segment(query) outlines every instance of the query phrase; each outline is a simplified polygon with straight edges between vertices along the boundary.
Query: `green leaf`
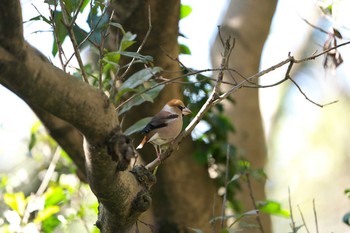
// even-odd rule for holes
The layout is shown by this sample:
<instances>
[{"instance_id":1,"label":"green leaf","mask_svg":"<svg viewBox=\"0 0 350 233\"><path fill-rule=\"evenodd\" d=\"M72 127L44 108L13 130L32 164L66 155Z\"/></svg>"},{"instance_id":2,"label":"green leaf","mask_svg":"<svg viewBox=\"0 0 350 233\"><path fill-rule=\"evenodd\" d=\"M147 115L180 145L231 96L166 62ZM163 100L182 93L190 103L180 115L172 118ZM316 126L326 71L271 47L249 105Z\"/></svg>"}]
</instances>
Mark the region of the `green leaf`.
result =
<instances>
[{"instance_id":1,"label":"green leaf","mask_svg":"<svg viewBox=\"0 0 350 233\"><path fill-rule=\"evenodd\" d=\"M127 34L126 32L122 38L120 45L120 47L119 51L122 52L120 51L125 51L127 48L136 43L135 38L136 40L136 34L132 34L131 32L127 32Z\"/></svg>"},{"instance_id":2,"label":"green leaf","mask_svg":"<svg viewBox=\"0 0 350 233\"><path fill-rule=\"evenodd\" d=\"M145 118L144 118L138 121L131 126L126 130L125 131L124 133L128 136L132 135L133 134L142 130L146 125L147 124L149 123L152 117L147 117Z\"/></svg>"},{"instance_id":3,"label":"green leaf","mask_svg":"<svg viewBox=\"0 0 350 233\"><path fill-rule=\"evenodd\" d=\"M131 76L123 83L119 89L120 90L122 90L126 88L130 88L132 89L142 84L147 81L151 78L156 74L162 70L160 67L155 67L151 68L143 69L135 73Z\"/></svg>"},{"instance_id":4,"label":"green leaf","mask_svg":"<svg viewBox=\"0 0 350 233\"><path fill-rule=\"evenodd\" d=\"M186 17L192 12L192 8L188 5L185 5L181 4L180 13L180 19L182 19Z\"/></svg>"},{"instance_id":5,"label":"green leaf","mask_svg":"<svg viewBox=\"0 0 350 233\"><path fill-rule=\"evenodd\" d=\"M68 34L68 33L65 27L62 22L63 20L62 12L60 11L54 11L53 13L54 17L54 21L56 26L57 39L55 35L53 35L54 40L52 50L52 55L54 56L56 55L58 51L57 42L56 40L58 39L59 43L63 43Z\"/></svg>"},{"instance_id":6,"label":"green leaf","mask_svg":"<svg viewBox=\"0 0 350 233\"><path fill-rule=\"evenodd\" d=\"M180 54L191 55L191 51L189 47L183 44L179 44L180 52Z\"/></svg>"},{"instance_id":7,"label":"green leaf","mask_svg":"<svg viewBox=\"0 0 350 233\"><path fill-rule=\"evenodd\" d=\"M11 209L15 211L21 216L23 216L27 203L25 196L23 192L19 192L15 193L5 193L3 196L5 204L7 204Z\"/></svg>"},{"instance_id":8,"label":"green leaf","mask_svg":"<svg viewBox=\"0 0 350 233\"><path fill-rule=\"evenodd\" d=\"M73 13L75 13L78 9L80 1L81 0L63 0L65 7L67 11L70 16L73 16L72 12ZM84 0L84 1L80 9L79 10L80 13L83 12L84 9L90 1L91 0Z\"/></svg>"},{"instance_id":9,"label":"green leaf","mask_svg":"<svg viewBox=\"0 0 350 233\"><path fill-rule=\"evenodd\" d=\"M241 174L235 174L230 180L228 183L234 182L234 181L238 180L241 176Z\"/></svg>"},{"instance_id":10,"label":"green leaf","mask_svg":"<svg viewBox=\"0 0 350 233\"><path fill-rule=\"evenodd\" d=\"M73 32L78 45L82 43L86 38L86 37L88 34L87 32L78 26L77 25L73 25ZM79 49L81 49L85 47L89 42L87 39L80 47Z\"/></svg>"},{"instance_id":11,"label":"green leaf","mask_svg":"<svg viewBox=\"0 0 350 233\"><path fill-rule=\"evenodd\" d=\"M43 221L41 225L42 229L42 231L46 233L50 233L54 232L54 230L60 223L61 225L61 221L55 216L52 216L48 218Z\"/></svg>"},{"instance_id":12,"label":"green leaf","mask_svg":"<svg viewBox=\"0 0 350 233\"><path fill-rule=\"evenodd\" d=\"M153 58L152 56L142 55L136 52L130 52L124 51L119 53L121 54L121 55L129 57L134 58L142 62L142 63L149 64L149 63L153 62Z\"/></svg>"},{"instance_id":13,"label":"green leaf","mask_svg":"<svg viewBox=\"0 0 350 233\"><path fill-rule=\"evenodd\" d=\"M101 40L102 33L101 32L106 29L107 24L108 26L109 20L109 14L106 14L100 15L98 9L97 11L98 6L99 8L98 1L94 1L96 5L91 9L90 13L87 18L86 22L87 22L90 28L90 30L94 30L94 33L90 36L90 40L94 41L96 44L100 44ZM102 9L104 7L102 3L101 5Z\"/></svg>"},{"instance_id":14,"label":"green leaf","mask_svg":"<svg viewBox=\"0 0 350 233\"><path fill-rule=\"evenodd\" d=\"M153 100L157 97L159 93L164 87L164 85L160 85L156 87L152 89L151 89L145 93L144 94L135 96L133 99L128 102L120 109L119 114L123 114L124 113L130 109L135 106L137 106L147 101L153 102Z\"/></svg>"},{"instance_id":15,"label":"green leaf","mask_svg":"<svg viewBox=\"0 0 350 233\"><path fill-rule=\"evenodd\" d=\"M44 3L46 3L50 5L57 5L57 1L53 0L44 0Z\"/></svg>"},{"instance_id":16,"label":"green leaf","mask_svg":"<svg viewBox=\"0 0 350 233\"><path fill-rule=\"evenodd\" d=\"M108 23L112 26L113 26L120 29L121 30L123 35L127 34L126 33L122 25L118 23L114 22L113 22Z\"/></svg>"},{"instance_id":17,"label":"green leaf","mask_svg":"<svg viewBox=\"0 0 350 233\"><path fill-rule=\"evenodd\" d=\"M343 217L342 220L346 225L350 226L350 212L346 213Z\"/></svg>"},{"instance_id":18,"label":"green leaf","mask_svg":"<svg viewBox=\"0 0 350 233\"><path fill-rule=\"evenodd\" d=\"M0 180L0 189L3 189L7 186L9 179L7 175L1 175Z\"/></svg>"},{"instance_id":19,"label":"green leaf","mask_svg":"<svg viewBox=\"0 0 350 233\"><path fill-rule=\"evenodd\" d=\"M36 135L32 133L30 136L30 140L28 145L28 149L30 152L35 145L37 141Z\"/></svg>"},{"instance_id":20,"label":"green leaf","mask_svg":"<svg viewBox=\"0 0 350 233\"><path fill-rule=\"evenodd\" d=\"M45 207L52 206L58 204L58 203L66 200L66 194L62 188L58 186L56 187L49 187L47 191L44 193L45 199Z\"/></svg>"},{"instance_id":21,"label":"green leaf","mask_svg":"<svg viewBox=\"0 0 350 233\"><path fill-rule=\"evenodd\" d=\"M350 198L350 189L345 189L344 192L345 195L349 198Z\"/></svg>"},{"instance_id":22,"label":"green leaf","mask_svg":"<svg viewBox=\"0 0 350 233\"><path fill-rule=\"evenodd\" d=\"M137 91L136 89L128 88L124 88L124 89L118 92L116 98L116 102L119 102L122 96L123 96L128 93L133 92L137 92Z\"/></svg>"},{"instance_id":23,"label":"green leaf","mask_svg":"<svg viewBox=\"0 0 350 233\"><path fill-rule=\"evenodd\" d=\"M120 58L120 53L118 52L109 52L107 53L106 53L102 60L107 63L114 65L118 65Z\"/></svg>"},{"instance_id":24,"label":"green leaf","mask_svg":"<svg viewBox=\"0 0 350 233\"><path fill-rule=\"evenodd\" d=\"M36 16L32 18L25 22L32 21L43 21L50 25L51 25L50 20L44 16L40 14L41 15Z\"/></svg>"},{"instance_id":25,"label":"green leaf","mask_svg":"<svg viewBox=\"0 0 350 233\"><path fill-rule=\"evenodd\" d=\"M289 211L281 208L281 204L275 201L272 201L268 200L263 202L258 203L259 209L260 211L268 214L280 216L284 217L289 218L290 214Z\"/></svg>"},{"instance_id":26,"label":"green leaf","mask_svg":"<svg viewBox=\"0 0 350 233\"><path fill-rule=\"evenodd\" d=\"M44 221L60 211L60 207L58 206L49 206L45 208L43 208L45 209L38 212L36 217L33 222L36 223L36 224Z\"/></svg>"},{"instance_id":27,"label":"green leaf","mask_svg":"<svg viewBox=\"0 0 350 233\"><path fill-rule=\"evenodd\" d=\"M89 4L91 0L84 0L84 2L81 7L80 9L80 13L82 13L87 5Z\"/></svg>"}]
</instances>

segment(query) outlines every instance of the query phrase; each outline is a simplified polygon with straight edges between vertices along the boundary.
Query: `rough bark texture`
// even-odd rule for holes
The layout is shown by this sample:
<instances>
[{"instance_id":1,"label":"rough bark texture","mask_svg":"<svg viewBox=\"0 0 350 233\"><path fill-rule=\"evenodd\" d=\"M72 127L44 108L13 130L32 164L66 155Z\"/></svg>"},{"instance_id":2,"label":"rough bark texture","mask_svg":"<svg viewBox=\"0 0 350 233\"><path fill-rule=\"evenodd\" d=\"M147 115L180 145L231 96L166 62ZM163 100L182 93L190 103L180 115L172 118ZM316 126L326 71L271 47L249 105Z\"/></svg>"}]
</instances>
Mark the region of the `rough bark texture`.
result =
<instances>
[{"instance_id":1,"label":"rough bark texture","mask_svg":"<svg viewBox=\"0 0 350 233\"><path fill-rule=\"evenodd\" d=\"M23 41L20 1L6 0L0 5L0 83L13 92L29 104L43 121L45 125L67 152L80 154L72 157L76 159L78 167L83 171L82 164L82 138L84 138L85 145L84 152L86 163L86 172L89 183L100 204L97 225L103 232L130 232L136 220L140 214L149 208L151 202L149 190L154 183L154 177L142 167L136 167L131 171L126 170L134 151L130 140L120 133L119 122L113 106L103 92L92 87L78 79L56 68L36 50ZM76 143L79 144L73 148L69 148Z\"/></svg>"},{"instance_id":2,"label":"rough bark texture","mask_svg":"<svg viewBox=\"0 0 350 233\"><path fill-rule=\"evenodd\" d=\"M210 232L210 227L209 221L213 214L214 196L216 192L215 186L208 176L206 168L197 164L192 157L193 147L190 138L187 138L165 163L161 165L157 173L157 183L152 190L154 223L158 231L167 233L176 232L188 232L188 227L200 228L205 232ZM177 77L180 74L173 71L179 71L179 64L168 57L167 53L176 59L178 57L179 49L177 40L178 36L178 28L180 1L176 0L170 0L165 2L160 0L144 1L116 1L111 5L115 10L116 20L121 23L126 30L137 34L139 43L134 47L137 48L143 39L148 28L148 15L147 4L150 3L152 18L152 30L150 36L141 52L143 55L151 55L154 59L154 64L161 67L167 72L162 73L165 78ZM177 84L171 84L165 88L154 104L144 104L127 114L124 121L125 127L144 117L151 116L158 112L167 101L172 98L182 98L181 87ZM142 159L149 161L155 159L155 151L151 145L147 145L140 151ZM140 138L135 138L135 145L139 142ZM219 203L215 206L219 207Z\"/></svg>"},{"instance_id":3,"label":"rough bark texture","mask_svg":"<svg viewBox=\"0 0 350 233\"><path fill-rule=\"evenodd\" d=\"M230 35L236 39L235 47L228 67L233 68L246 77L257 73L259 69L260 58L263 46L269 31L270 25L275 9L277 0L266 0L262 1L248 0L244 1L236 0L232 0L223 19L221 30L222 35L224 39ZM241 89L234 93L235 105L226 105L226 112L231 118L237 132L230 137L230 141L237 146L239 155L245 156L252 164L253 168L263 168L265 164L266 154L266 148L259 105L258 89ZM244 207L244 211L254 209L249 194L246 183L241 183L242 191L237 197L242 203ZM256 201L265 200L264 187L264 182L253 180L253 191ZM212 59L213 67L219 67L220 61L221 42L217 39L212 49ZM263 223L265 232L270 232L270 223L269 216L262 215ZM250 228L249 232L261 232L258 230L254 231Z\"/></svg>"}]
</instances>

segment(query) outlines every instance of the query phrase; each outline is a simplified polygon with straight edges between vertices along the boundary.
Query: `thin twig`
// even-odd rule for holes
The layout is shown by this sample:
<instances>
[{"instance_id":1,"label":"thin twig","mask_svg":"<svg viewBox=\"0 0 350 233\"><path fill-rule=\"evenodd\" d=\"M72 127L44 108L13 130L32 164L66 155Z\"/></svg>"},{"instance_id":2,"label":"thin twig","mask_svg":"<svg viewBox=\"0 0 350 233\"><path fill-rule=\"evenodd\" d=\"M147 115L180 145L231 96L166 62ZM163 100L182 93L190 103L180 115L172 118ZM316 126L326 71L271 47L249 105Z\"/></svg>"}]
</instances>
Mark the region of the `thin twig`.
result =
<instances>
[{"instance_id":1,"label":"thin twig","mask_svg":"<svg viewBox=\"0 0 350 233\"><path fill-rule=\"evenodd\" d=\"M274 84L277 85L287 80L291 80L298 88L300 88L298 84L290 78L290 73L294 64L316 59L318 57L332 50L345 45L350 44L350 41L337 45L320 53L315 53L311 56L298 60L289 54L288 53L288 58L258 73L247 78L235 85L230 89L224 93L217 95L221 83L222 83L221 79L223 75L223 71L228 68L223 65L226 58L223 57L220 71L218 75L216 84L206 102L202 107L194 118L181 134L176 138L165 152L161 156L161 160L157 159L153 161L146 166L147 169L152 170L160 164L162 159L163 160L167 159L170 156L172 152L187 135L192 132L194 128L200 121L211 107L225 99L234 92L243 87L245 87L247 82L251 83L253 79L254 80L287 64L289 64L284 78ZM322 107L327 105L336 103L338 101L334 101L323 105L310 100L308 97L307 100L316 105ZM230 55L229 51L226 48L224 53L228 56ZM265 87L270 87L274 85L267 85ZM170 80L166 82L169 83L174 80ZM256 86L258 87L262 87L264 86ZM225 47L225 43L223 46Z\"/></svg>"},{"instance_id":2,"label":"thin twig","mask_svg":"<svg viewBox=\"0 0 350 233\"><path fill-rule=\"evenodd\" d=\"M300 86L296 83L296 81L291 78L289 78L289 79L297 88L302 95L310 102L317 106L322 107L320 108L327 106L338 102L338 100L332 101L328 103L324 104L321 104L317 103L309 98L303 91Z\"/></svg>"},{"instance_id":3,"label":"thin twig","mask_svg":"<svg viewBox=\"0 0 350 233\"><path fill-rule=\"evenodd\" d=\"M258 209L256 205L256 203L255 198L253 194L253 190L250 180L250 176L248 172L246 172L247 185L248 185L249 193L252 203L254 207L254 209ZM264 233L264 230L260 217L259 213L256 218L257 222L259 226L259 228L261 232L262 233Z\"/></svg>"},{"instance_id":4,"label":"thin twig","mask_svg":"<svg viewBox=\"0 0 350 233\"><path fill-rule=\"evenodd\" d=\"M31 202L34 202L44 193L48 186L52 176L54 173L56 166L57 163L60 157L60 152L61 150L57 147L52 157L51 161L43 179L41 183ZM29 205L28 203L22 219L22 223L27 224L30 216L29 208L28 210Z\"/></svg>"},{"instance_id":5,"label":"thin twig","mask_svg":"<svg viewBox=\"0 0 350 233\"><path fill-rule=\"evenodd\" d=\"M224 46L224 55L222 59L221 66L220 68L222 68L217 77L217 81L205 104L204 104L194 118L180 135L176 138L165 152L161 155L161 159L156 159L147 165L146 164L146 168L152 171L164 160L168 158L171 154L175 147L176 148L177 148L179 144L184 138L190 134L195 127L209 110L212 106L216 104L215 101L218 97L218 93L220 88L223 75L223 69L227 66L227 62L229 58L231 45L231 38L228 38Z\"/></svg>"},{"instance_id":6,"label":"thin twig","mask_svg":"<svg viewBox=\"0 0 350 233\"><path fill-rule=\"evenodd\" d=\"M76 28L83 34L86 34L83 40L78 44L78 48L80 49L83 44L87 41L89 41L95 48L99 49L99 45L89 38L92 36L92 35L96 30L99 25L100 27L100 22L101 22L104 16L107 12L107 10L106 9L98 19L97 23L95 25L91 30L89 33L87 33L79 27ZM73 53L69 58L66 63L67 65L73 57L74 57L75 53ZM92 27L92 25L89 26Z\"/></svg>"},{"instance_id":7,"label":"thin twig","mask_svg":"<svg viewBox=\"0 0 350 233\"><path fill-rule=\"evenodd\" d=\"M212 207L212 214L211 218L214 219L216 206L217 196L218 195L214 194L214 199ZM210 221L211 228L212 232L210 233L215 233L215 221Z\"/></svg>"},{"instance_id":8,"label":"thin twig","mask_svg":"<svg viewBox=\"0 0 350 233\"><path fill-rule=\"evenodd\" d=\"M315 222L316 228L316 233L319 233L319 229L318 224L317 214L315 204L315 199L313 199L313 209Z\"/></svg>"},{"instance_id":9,"label":"thin twig","mask_svg":"<svg viewBox=\"0 0 350 233\"><path fill-rule=\"evenodd\" d=\"M225 229L224 228L225 217L225 213L227 198L227 194L229 179L229 161L230 147L231 146L227 145L226 160L225 180L225 193L224 193L222 206L221 213L222 218L221 221L221 230Z\"/></svg>"},{"instance_id":10,"label":"thin twig","mask_svg":"<svg viewBox=\"0 0 350 233\"><path fill-rule=\"evenodd\" d=\"M103 64L102 60L104 56L104 49L105 39L107 38L109 29L110 27L110 22L112 21L114 13L114 10L113 10L109 18L109 21L108 26L105 31L105 33L101 32L101 41L99 47L98 45L99 55L99 69L98 86L101 91L102 89L102 84L103 68ZM106 10L105 12L107 12Z\"/></svg>"},{"instance_id":11,"label":"thin twig","mask_svg":"<svg viewBox=\"0 0 350 233\"><path fill-rule=\"evenodd\" d=\"M296 228L294 219L293 214L292 207L291 196L290 191L290 187L288 187L288 200L290 212L291 224L291 226L293 233L296 232Z\"/></svg>"},{"instance_id":12,"label":"thin twig","mask_svg":"<svg viewBox=\"0 0 350 233\"><path fill-rule=\"evenodd\" d=\"M289 74L294 64L308 61L313 60L329 52L330 51L343 46L350 44L350 41L349 41L337 45L322 52L318 53L313 53L313 55L302 59L296 59L292 56L288 55L288 58L283 61L280 62L275 65L268 68L248 78L247 78L236 85L234 86L226 92L220 95L217 101L221 101L221 100L226 98L231 94L241 88L244 87L246 82L249 81L256 79L274 70L284 66L284 65L289 64L289 66L285 75L285 78L280 81L285 81L289 78L291 81ZM314 104L315 104L320 107L324 107L324 106L336 103L338 101L333 101L329 103L325 104L319 104L314 101L310 101L309 97L307 100ZM277 82L277 84L280 84L281 82ZM299 87L298 84L294 83L296 85Z\"/></svg>"},{"instance_id":13,"label":"thin twig","mask_svg":"<svg viewBox=\"0 0 350 233\"><path fill-rule=\"evenodd\" d=\"M63 23L65 26L68 32L69 37L71 40L76 58L78 62L83 79L86 83L88 83L88 79L80 53L78 46L78 44L73 30L73 26L75 22L76 18L73 17L71 21L68 20L68 13L62 0L59 0L61 8L62 8ZM77 10L78 12L84 0L81 0L79 4L80 7Z\"/></svg>"},{"instance_id":14,"label":"thin twig","mask_svg":"<svg viewBox=\"0 0 350 233\"><path fill-rule=\"evenodd\" d=\"M152 29L151 14L150 4L148 7L148 29L144 38L137 50L136 53L139 53L147 41ZM134 57L129 64L127 68L124 73L120 76L120 79L123 80L133 64L135 62L136 58Z\"/></svg>"},{"instance_id":15,"label":"thin twig","mask_svg":"<svg viewBox=\"0 0 350 233\"><path fill-rule=\"evenodd\" d=\"M327 31L309 22L307 19L303 18L301 19L310 26L326 34L327 34L331 33Z\"/></svg>"},{"instance_id":16,"label":"thin twig","mask_svg":"<svg viewBox=\"0 0 350 233\"><path fill-rule=\"evenodd\" d=\"M346 45L350 44L350 41L348 41L343 43L342 43L325 50L324 50L321 52L305 58L298 60L295 59L294 62L296 63L300 63L311 60L314 60L319 57L330 52L331 51L340 47L342 47Z\"/></svg>"},{"instance_id":17,"label":"thin twig","mask_svg":"<svg viewBox=\"0 0 350 233\"><path fill-rule=\"evenodd\" d=\"M302 212L299 205L297 206L302 219L303 224L307 232L308 233L310 233L307 226Z\"/></svg>"},{"instance_id":18,"label":"thin twig","mask_svg":"<svg viewBox=\"0 0 350 233\"><path fill-rule=\"evenodd\" d=\"M62 43L63 42L59 41L59 37L58 34L55 20L55 16L57 5L57 4L56 0L55 0L54 5L54 9L53 11L48 3L50 15L50 20L51 26L53 30L54 40L55 38L57 48L58 50L58 55L61 65L62 68L65 73L66 71L66 66L63 61L63 55L65 58L65 54L64 51L62 47ZM35 9L40 13L37 9L35 6Z\"/></svg>"}]
</instances>

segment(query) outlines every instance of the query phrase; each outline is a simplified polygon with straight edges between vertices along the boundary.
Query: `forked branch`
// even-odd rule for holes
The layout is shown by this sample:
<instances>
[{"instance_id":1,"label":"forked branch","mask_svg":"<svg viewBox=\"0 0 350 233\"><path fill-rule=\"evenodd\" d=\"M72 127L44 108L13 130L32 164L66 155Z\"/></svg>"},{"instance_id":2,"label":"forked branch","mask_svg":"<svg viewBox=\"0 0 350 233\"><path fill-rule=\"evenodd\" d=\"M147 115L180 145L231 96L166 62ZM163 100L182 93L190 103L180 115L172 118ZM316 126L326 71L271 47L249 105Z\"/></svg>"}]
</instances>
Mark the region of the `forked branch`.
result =
<instances>
[{"instance_id":1,"label":"forked branch","mask_svg":"<svg viewBox=\"0 0 350 233\"><path fill-rule=\"evenodd\" d=\"M289 54L287 59L278 63L247 78L240 74L236 71L227 67L227 61L229 60L230 54L234 46L234 39L229 38L225 42L221 39L224 49L221 65L219 71L220 71L215 81L215 85L211 93L206 102L182 133L173 141L169 147L161 156L161 160L156 159L147 165L146 168L152 171L164 160L171 156L172 151L176 148L186 136L188 136L208 111L216 104L227 98L239 89L245 87L264 88L276 86L288 80L290 80L298 89L301 94L310 102L320 107L323 107L337 102L337 100L324 104L320 104L310 99L301 88L296 81L291 78L291 72L294 64L301 63L313 60L337 48L350 44L350 41L345 42L332 47L321 52L312 54L312 55L302 59L296 59ZM286 65L288 64L288 67L284 76L281 80L269 85L263 85L255 84L254 81L262 76ZM237 83L230 83L226 81L223 81L224 71L233 71L239 75L243 80ZM229 90L223 93L220 93L220 87L222 83L228 84L233 86ZM168 80L164 82L172 82Z\"/></svg>"}]
</instances>

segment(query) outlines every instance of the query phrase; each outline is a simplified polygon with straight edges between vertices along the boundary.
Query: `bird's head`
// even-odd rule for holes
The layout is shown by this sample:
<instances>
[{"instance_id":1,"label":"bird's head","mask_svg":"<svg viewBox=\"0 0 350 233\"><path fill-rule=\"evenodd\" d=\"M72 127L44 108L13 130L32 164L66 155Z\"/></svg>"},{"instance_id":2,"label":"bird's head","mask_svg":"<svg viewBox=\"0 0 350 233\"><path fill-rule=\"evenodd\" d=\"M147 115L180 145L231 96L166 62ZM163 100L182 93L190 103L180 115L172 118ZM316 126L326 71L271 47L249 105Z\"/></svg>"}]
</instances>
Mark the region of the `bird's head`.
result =
<instances>
[{"instance_id":1,"label":"bird's head","mask_svg":"<svg viewBox=\"0 0 350 233\"><path fill-rule=\"evenodd\" d=\"M192 113L184 104L181 100L177 99L173 99L169 101L164 108L167 109L171 109L169 110L177 113L181 113L183 115L188 115Z\"/></svg>"}]
</instances>

